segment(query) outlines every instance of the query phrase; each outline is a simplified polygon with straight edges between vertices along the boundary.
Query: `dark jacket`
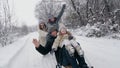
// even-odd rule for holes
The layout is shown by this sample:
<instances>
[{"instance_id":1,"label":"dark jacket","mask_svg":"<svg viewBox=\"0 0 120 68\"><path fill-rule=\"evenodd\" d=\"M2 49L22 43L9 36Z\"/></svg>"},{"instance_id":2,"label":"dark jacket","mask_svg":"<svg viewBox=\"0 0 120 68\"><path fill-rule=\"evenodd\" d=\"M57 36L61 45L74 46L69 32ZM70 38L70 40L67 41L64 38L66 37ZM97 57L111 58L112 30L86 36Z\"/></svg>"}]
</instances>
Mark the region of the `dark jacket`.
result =
<instances>
[{"instance_id":1,"label":"dark jacket","mask_svg":"<svg viewBox=\"0 0 120 68\"><path fill-rule=\"evenodd\" d=\"M58 23L62 16L64 12L65 6L64 4L58 16L56 17L54 22L48 21L47 25L48 31L49 33L49 31L52 27L56 27L54 28L59 29L59 23Z\"/></svg>"},{"instance_id":2,"label":"dark jacket","mask_svg":"<svg viewBox=\"0 0 120 68\"><path fill-rule=\"evenodd\" d=\"M78 65L75 57L69 55L68 51L66 50L65 46L63 46L62 51L62 61L61 59L62 63L63 66L67 66L71 65L72 67L73 68L79 68L79 66Z\"/></svg>"},{"instance_id":3,"label":"dark jacket","mask_svg":"<svg viewBox=\"0 0 120 68\"><path fill-rule=\"evenodd\" d=\"M64 66L68 66L71 65L72 67L73 68L80 68L78 67L82 68L89 68L86 63L84 57L85 56L79 56L76 50L73 57L71 57L65 47L64 45L61 49L61 52L59 52L59 57L60 55L59 59L59 63ZM78 60L78 64L77 62ZM76 60L77 60L77 61L76 62ZM79 65L80 66L78 66L78 65Z\"/></svg>"},{"instance_id":4,"label":"dark jacket","mask_svg":"<svg viewBox=\"0 0 120 68\"><path fill-rule=\"evenodd\" d=\"M56 37L55 37L50 34L48 34L47 37L46 43L44 48L40 43L40 45L37 49L36 47L36 50L43 55L45 55L49 53L51 51L52 47L53 44Z\"/></svg>"}]
</instances>

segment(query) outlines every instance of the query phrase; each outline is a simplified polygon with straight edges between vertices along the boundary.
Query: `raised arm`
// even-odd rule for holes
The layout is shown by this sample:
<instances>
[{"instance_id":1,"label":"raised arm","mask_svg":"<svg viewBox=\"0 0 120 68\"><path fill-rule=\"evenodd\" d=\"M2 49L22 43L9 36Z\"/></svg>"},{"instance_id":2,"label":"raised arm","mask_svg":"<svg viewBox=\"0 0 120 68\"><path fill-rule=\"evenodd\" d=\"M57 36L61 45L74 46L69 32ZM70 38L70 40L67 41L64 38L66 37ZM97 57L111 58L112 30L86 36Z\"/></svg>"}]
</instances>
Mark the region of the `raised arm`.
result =
<instances>
[{"instance_id":1,"label":"raised arm","mask_svg":"<svg viewBox=\"0 0 120 68\"><path fill-rule=\"evenodd\" d=\"M58 22L61 18L64 12L66 5L67 4L64 4L58 16L57 17L57 24Z\"/></svg>"}]
</instances>

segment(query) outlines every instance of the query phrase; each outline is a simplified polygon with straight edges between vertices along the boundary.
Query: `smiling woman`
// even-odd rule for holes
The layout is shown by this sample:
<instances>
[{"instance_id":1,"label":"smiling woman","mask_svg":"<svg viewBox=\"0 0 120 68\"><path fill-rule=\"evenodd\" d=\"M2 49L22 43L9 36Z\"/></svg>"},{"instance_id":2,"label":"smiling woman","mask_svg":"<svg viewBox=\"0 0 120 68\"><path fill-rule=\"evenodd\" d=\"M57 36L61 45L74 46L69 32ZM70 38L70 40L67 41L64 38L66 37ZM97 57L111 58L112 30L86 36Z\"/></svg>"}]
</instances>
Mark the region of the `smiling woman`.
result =
<instances>
[{"instance_id":1,"label":"smiling woman","mask_svg":"<svg viewBox=\"0 0 120 68\"><path fill-rule=\"evenodd\" d=\"M13 8L14 6L14 9L15 13L19 20L21 22L23 21L27 23L23 23L29 26L32 26L37 24L37 19L35 17L34 13L34 9L36 5L37 2L42 0L10 0L12 4L13 5L14 4ZM20 25L22 25L22 23L18 23Z\"/></svg>"}]
</instances>

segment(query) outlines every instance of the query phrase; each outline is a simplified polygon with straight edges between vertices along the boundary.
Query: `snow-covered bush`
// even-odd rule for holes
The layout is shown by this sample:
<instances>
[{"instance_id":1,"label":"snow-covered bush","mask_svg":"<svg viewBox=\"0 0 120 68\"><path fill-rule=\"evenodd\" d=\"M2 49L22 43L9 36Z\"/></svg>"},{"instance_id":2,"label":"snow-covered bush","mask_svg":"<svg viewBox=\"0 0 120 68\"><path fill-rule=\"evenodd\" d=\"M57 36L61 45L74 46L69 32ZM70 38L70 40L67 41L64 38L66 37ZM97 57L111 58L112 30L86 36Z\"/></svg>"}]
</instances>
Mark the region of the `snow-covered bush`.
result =
<instances>
[{"instance_id":1,"label":"snow-covered bush","mask_svg":"<svg viewBox=\"0 0 120 68\"><path fill-rule=\"evenodd\" d=\"M81 36L92 37L101 37L110 36L107 38L111 38L118 39L120 38L120 36L114 34L116 34L116 33L120 34L119 31L119 29L118 24L113 24L115 25L110 24L107 22L103 24L100 22L95 23L92 27L90 24L86 24L88 25L82 27L75 30L73 30L73 34L74 33Z\"/></svg>"},{"instance_id":2,"label":"snow-covered bush","mask_svg":"<svg viewBox=\"0 0 120 68\"><path fill-rule=\"evenodd\" d=\"M100 37L105 35L104 32L103 33L99 27L100 24L95 24L94 26L90 26L90 24L87 24L87 26L81 29L84 31L85 35L85 36L90 37Z\"/></svg>"},{"instance_id":3,"label":"snow-covered bush","mask_svg":"<svg viewBox=\"0 0 120 68\"><path fill-rule=\"evenodd\" d=\"M116 35L114 35L109 38L111 38L120 40L120 36Z\"/></svg>"}]
</instances>

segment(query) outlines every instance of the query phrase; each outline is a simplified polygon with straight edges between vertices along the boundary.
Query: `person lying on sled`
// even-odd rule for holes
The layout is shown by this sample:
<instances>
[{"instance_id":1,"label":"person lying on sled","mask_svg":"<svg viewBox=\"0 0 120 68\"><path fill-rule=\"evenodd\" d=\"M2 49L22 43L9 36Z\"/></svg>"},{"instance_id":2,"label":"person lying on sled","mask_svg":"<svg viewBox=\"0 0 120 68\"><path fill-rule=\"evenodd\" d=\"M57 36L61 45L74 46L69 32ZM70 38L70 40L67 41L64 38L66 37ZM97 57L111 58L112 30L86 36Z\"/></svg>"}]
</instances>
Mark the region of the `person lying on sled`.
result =
<instances>
[{"instance_id":1,"label":"person lying on sled","mask_svg":"<svg viewBox=\"0 0 120 68\"><path fill-rule=\"evenodd\" d=\"M65 63L63 62L64 67L65 66L69 66L67 65L69 64L65 65L64 64L67 64L66 63L67 62L70 61L69 62L72 66L74 68L78 68L77 62L76 59L78 60L79 64L80 67L84 68L88 68L88 67L84 59L84 55L83 57L84 53L82 49L78 43L76 41L74 37L73 39L73 37L69 31L68 32L65 26L63 27L64 26L60 27L58 35L53 44L52 49L54 51L56 51L58 47L62 48L65 44L65 49L67 50L66 55L67 55L65 58L63 54L64 59L63 57L63 59L67 61L65 62ZM69 59L67 60L65 59ZM69 57L70 56L72 57Z\"/></svg>"}]
</instances>

